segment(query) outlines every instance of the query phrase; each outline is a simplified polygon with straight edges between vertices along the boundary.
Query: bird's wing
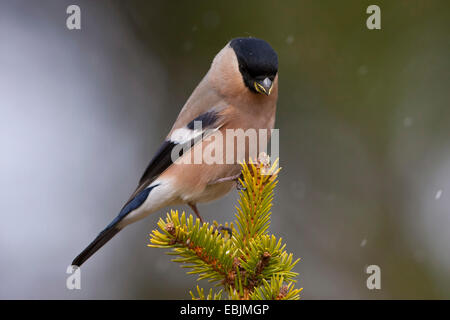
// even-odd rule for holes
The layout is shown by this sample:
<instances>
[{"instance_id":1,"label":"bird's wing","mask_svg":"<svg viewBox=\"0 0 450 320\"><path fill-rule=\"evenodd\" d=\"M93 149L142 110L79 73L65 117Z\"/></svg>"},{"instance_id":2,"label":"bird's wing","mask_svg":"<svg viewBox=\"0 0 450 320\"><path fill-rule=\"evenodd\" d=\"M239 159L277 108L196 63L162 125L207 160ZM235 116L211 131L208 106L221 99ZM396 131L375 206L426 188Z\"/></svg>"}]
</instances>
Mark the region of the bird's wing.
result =
<instances>
[{"instance_id":1,"label":"bird's wing","mask_svg":"<svg viewBox=\"0 0 450 320\"><path fill-rule=\"evenodd\" d=\"M183 153L187 151L206 137L214 130L220 128L224 123L225 118L221 113L221 108L215 107L199 115L193 119L184 126L173 131L171 135L164 142L156 154L150 162L140 180L137 188L125 204L116 218L90 243L88 247L73 260L72 265L80 266L93 254L122 229L118 224L133 211L137 209L145 202L153 188L157 188L159 184L150 185L154 180L177 160ZM176 148L180 151L175 158L172 158L172 151L177 146L182 148ZM201 130L199 127L199 121L201 124Z\"/></svg>"},{"instance_id":2,"label":"bird's wing","mask_svg":"<svg viewBox=\"0 0 450 320\"><path fill-rule=\"evenodd\" d=\"M214 107L191 120L186 126L173 130L171 134L163 143L148 165L141 178L135 191L131 196L129 200L125 203L124 207L128 205L135 197L140 192L146 188L162 173L173 164L173 162L194 145L206 137L210 131L220 128L225 123L225 117L221 114L222 108L218 107ZM175 158L172 157L172 152L175 148L182 151L177 153ZM201 125L201 129L198 128L199 122Z\"/></svg>"}]
</instances>

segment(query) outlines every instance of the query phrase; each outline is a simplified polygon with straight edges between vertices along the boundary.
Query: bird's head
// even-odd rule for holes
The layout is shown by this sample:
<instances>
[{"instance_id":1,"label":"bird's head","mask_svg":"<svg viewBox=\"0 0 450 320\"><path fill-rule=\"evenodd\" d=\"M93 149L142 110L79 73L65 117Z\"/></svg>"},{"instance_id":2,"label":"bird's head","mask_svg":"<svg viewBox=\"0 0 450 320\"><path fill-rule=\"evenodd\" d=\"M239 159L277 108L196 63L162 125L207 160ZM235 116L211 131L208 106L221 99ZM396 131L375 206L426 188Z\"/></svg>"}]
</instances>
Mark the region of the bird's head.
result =
<instances>
[{"instance_id":1,"label":"bird's head","mask_svg":"<svg viewBox=\"0 0 450 320\"><path fill-rule=\"evenodd\" d=\"M242 76L245 86L253 92L267 95L271 94L273 82L278 71L278 58L276 53L270 45L264 40L253 38L237 38L232 40L229 44L236 54L240 72Z\"/></svg>"},{"instance_id":2,"label":"bird's head","mask_svg":"<svg viewBox=\"0 0 450 320\"><path fill-rule=\"evenodd\" d=\"M235 38L228 43L218 54L215 58L211 67L210 74L212 80L218 90L226 95L235 95L241 92L247 92L253 94L271 95L276 84L276 80L278 71L278 57L275 51L266 41L255 38Z\"/></svg>"}]
</instances>

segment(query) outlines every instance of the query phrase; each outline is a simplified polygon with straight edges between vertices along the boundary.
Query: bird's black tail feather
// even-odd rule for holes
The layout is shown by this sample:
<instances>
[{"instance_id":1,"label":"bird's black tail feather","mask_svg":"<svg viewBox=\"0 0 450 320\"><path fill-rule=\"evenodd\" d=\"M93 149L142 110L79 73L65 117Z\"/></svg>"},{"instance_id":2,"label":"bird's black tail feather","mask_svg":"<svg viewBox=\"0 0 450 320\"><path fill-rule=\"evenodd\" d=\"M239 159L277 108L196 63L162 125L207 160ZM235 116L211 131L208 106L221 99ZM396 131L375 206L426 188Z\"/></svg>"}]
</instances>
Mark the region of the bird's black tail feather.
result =
<instances>
[{"instance_id":1,"label":"bird's black tail feather","mask_svg":"<svg viewBox=\"0 0 450 320\"><path fill-rule=\"evenodd\" d=\"M72 265L79 267L97 251L119 232L121 229L113 225L114 226L109 226L98 235L77 257L73 260Z\"/></svg>"},{"instance_id":2,"label":"bird's black tail feather","mask_svg":"<svg viewBox=\"0 0 450 320\"><path fill-rule=\"evenodd\" d=\"M119 214L89 245L86 249L85 249L73 260L72 265L75 266L80 266L112 238L122 229L118 227L119 222L120 222L131 212L137 209L144 203L152 189L158 186L160 184L155 184L144 189L135 195L122 209Z\"/></svg>"}]
</instances>

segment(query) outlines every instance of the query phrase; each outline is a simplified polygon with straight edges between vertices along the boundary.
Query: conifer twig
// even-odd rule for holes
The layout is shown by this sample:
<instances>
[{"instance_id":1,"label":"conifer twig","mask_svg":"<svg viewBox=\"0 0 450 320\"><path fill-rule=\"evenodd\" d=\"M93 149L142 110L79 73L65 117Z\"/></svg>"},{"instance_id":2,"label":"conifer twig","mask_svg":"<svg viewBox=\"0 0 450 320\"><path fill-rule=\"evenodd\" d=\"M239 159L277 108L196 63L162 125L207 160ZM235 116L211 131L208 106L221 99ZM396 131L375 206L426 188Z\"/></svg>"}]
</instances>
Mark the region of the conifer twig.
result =
<instances>
[{"instance_id":1,"label":"conifer twig","mask_svg":"<svg viewBox=\"0 0 450 320\"><path fill-rule=\"evenodd\" d=\"M274 189L277 183L277 176L280 169L277 169L277 160L272 166L265 160L260 159L255 163L242 163L242 174L239 182L244 187L240 189L237 210L235 215L236 219L233 223L225 223L225 228L232 229L232 235L223 235L218 231L217 224L201 223L191 215L187 216L183 211L180 217L178 211L172 211L168 213L166 219L160 219L158 223L159 229L153 231L148 246L152 247L173 249L167 253L178 257L172 260L181 263L183 267L191 270L187 273L198 274L198 280L205 279L223 288L217 292L212 289L206 295L203 289L197 286L196 293L190 292L193 299L221 299L225 290L229 299L276 299L280 300L291 299L299 299L301 289L295 289L294 285L298 273L291 271L300 259L293 261L293 255L286 252L282 239L268 233Z\"/></svg>"}]
</instances>

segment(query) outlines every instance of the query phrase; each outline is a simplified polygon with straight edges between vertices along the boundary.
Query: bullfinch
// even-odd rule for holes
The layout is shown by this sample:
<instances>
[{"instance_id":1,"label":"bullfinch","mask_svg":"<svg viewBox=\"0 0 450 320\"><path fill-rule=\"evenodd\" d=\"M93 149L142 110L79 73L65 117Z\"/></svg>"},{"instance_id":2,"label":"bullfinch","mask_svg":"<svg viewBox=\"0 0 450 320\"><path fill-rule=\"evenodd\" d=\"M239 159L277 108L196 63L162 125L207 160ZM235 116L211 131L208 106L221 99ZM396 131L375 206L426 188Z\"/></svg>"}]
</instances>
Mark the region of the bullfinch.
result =
<instances>
[{"instance_id":1,"label":"bullfinch","mask_svg":"<svg viewBox=\"0 0 450 320\"><path fill-rule=\"evenodd\" d=\"M238 134L229 139L225 136L230 132L248 132L248 130L266 130L268 137L274 127L278 89L278 57L275 51L266 41L255 38L234 38L214 58L209 70L194 90L186 102L167 136L145 170L136 189L115 218L72 262L72 266L80 266L107 242L126 226L158 210L168 206L183 204L189 205L202 223L203 221L195 204L211 201L227 194L236 184L241 170L240 161L249 159L250 150L256 146L250 141L244 140L244 151L240 155L236 148L229 149L227 143L239 141ZM213 157L217 162L206 158L206 154ZM220 133L226 137L219 140ZM258 144L261 137L257 135Z\"/></svg>"}]
</instances>

